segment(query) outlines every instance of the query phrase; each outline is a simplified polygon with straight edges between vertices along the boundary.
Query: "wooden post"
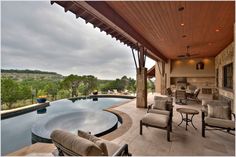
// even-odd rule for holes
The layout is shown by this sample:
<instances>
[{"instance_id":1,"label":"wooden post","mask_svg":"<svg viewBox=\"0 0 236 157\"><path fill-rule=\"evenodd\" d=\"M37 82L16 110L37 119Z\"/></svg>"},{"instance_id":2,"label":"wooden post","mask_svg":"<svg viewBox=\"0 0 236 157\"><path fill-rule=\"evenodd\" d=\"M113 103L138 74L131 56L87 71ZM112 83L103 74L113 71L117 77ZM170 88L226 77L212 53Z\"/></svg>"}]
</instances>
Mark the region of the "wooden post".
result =
<instances>
[{"instance_id":1,"label":"wooden post","mask_svg":"<svg viewBox=\"0 0 236 157\"><path fill-rule=\"evenodd\" d=\"M143 47L139 47L140 51L139 58L139 66L136 71L136 79L137 83L136 88L136 106L138 108L146 108L147 106L147 68L145 68L145 54L144 49Z\"/></svg>"}]
</instances>

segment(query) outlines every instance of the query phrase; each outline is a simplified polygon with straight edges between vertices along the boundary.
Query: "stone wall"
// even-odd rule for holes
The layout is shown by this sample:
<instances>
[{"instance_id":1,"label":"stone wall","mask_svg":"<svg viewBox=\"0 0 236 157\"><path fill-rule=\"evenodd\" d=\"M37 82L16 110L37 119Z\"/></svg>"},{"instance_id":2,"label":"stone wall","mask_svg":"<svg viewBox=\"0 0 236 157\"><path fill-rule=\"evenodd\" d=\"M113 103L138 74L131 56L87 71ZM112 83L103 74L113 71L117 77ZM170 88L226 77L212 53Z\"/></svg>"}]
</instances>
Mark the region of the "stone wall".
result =
<instances>
[{"instance_id":1,"label":"stone wall","mask_svg":"<svg viewBox=\"0 0 236 157\"><path fill-rule=\"evenodd\" d=\"M222 97L230 98L232 101L232 106L233 110L235 108L234 103L234 94L235 84L233 80L233 89L225 89L223 86L223 67L228 64L233 63L233 70L235 66L234 59L234 42L233 42L227 46L224 50L215 57L215 70L218 69L218 87L219 93L221 97L224 96ZM235 76L235 72L233 75Z\"/></svg>"}]
</instances>

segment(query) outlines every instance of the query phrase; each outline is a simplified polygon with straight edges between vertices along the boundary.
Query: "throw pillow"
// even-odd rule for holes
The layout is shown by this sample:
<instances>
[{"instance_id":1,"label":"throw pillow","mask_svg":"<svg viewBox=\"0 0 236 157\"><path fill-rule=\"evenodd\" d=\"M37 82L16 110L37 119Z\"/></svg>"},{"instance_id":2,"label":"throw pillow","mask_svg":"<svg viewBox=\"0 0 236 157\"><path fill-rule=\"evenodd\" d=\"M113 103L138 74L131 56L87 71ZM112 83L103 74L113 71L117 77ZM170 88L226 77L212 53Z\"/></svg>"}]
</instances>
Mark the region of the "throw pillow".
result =
<instances>
[{"instance_id":1,"label":"throw pillow","mask_svg":"<svg viewBox=\"0 0 236 157\"><path fill-rule=\"evenodd\" d=\"M230 106L226 105L221 105L210 104L206 105L208 106L208 117L215 118L226 119L230 120L231 118Z\"/></svg>"},{"instance_id":2,"label":"throw pillow","mask_svg":"<svg viewBox=\"0 0 236 157\"><path fill-rule=\"evenodd\" d=\"M153 109L166 110L167 108L167 100L155 100L153 107Z\"/></svg>"}]
</instances>

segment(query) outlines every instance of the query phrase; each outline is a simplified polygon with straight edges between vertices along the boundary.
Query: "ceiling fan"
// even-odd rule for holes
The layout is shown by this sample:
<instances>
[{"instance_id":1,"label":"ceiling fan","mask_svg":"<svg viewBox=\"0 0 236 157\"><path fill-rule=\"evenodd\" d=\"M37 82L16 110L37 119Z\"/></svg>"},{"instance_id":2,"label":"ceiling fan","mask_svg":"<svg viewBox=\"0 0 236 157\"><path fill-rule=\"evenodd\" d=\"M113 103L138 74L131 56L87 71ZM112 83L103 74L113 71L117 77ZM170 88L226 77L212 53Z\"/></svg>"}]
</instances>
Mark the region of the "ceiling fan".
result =
<instances>
[{"instance_id":1,"label":"ceiling fan","mask_svg":"<svg viewBox=\"0 0 236 157\"><path fill-rule=\"evenodd\" d=\"M200 55L196 53L190 54L189 51L190 46L188 44L186 47L186 53L181 55L176 56L181 59L186 59L197 56L198 55Z\"/></svg>"}]
</instances>

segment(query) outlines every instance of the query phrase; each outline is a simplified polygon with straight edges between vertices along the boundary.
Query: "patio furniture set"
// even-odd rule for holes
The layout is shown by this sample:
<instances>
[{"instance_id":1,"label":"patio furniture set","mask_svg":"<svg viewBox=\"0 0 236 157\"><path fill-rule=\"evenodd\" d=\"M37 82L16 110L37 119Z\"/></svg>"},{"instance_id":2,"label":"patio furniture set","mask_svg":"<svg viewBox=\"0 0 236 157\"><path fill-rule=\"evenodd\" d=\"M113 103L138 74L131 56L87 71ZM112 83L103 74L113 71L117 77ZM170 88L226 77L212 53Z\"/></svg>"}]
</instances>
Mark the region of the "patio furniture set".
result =
<instances>
[{"instance_id":1,"label":"patio furniture set","mask_svg":"<svg viewBox=\"0 0 236 157\"><path fill-rule=\"evenodd\" d=\"M54 144L58 148L52 154L61 156L68 155L79 156L77 155L88 156L90 155L95 156L109 156L129 156L133 155L129 152L127 143L121 146L114 143L97 137L85 132L79 130L77 135L67 132L60 130L56 130L51 133L51 138ZM202 112L202 137L205 137L205 133L206 127L216 128L221 129L226 129L229 134L231 130L235 130L235 115L236 114L232 113L230 103L224 101L218 100L203 100L201 114ZM147 112L144 116L140 121L140 135L144 134L143 133L143 126L156 128L166 130L167 132L167 141L170 141L170 132L172 132L173 105L173 97L167 96L169 97L154 96L154 103L148 106ZM194 128L197 129L193 123L193 116L200 113L197 110L188 108L178 108L175 110L181 114L182 120L178 126L182 124L185 120L185 127L186 131L189 123L191 123ZM231 113L234 117L233 121L231 117ZM191 118L187 117L191 114Z\"/></svg>"}]
</instances>

